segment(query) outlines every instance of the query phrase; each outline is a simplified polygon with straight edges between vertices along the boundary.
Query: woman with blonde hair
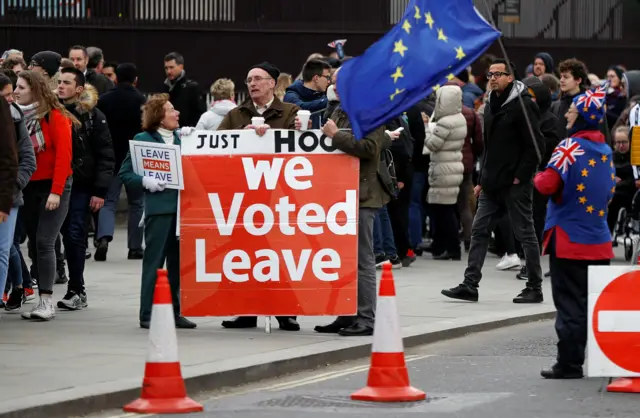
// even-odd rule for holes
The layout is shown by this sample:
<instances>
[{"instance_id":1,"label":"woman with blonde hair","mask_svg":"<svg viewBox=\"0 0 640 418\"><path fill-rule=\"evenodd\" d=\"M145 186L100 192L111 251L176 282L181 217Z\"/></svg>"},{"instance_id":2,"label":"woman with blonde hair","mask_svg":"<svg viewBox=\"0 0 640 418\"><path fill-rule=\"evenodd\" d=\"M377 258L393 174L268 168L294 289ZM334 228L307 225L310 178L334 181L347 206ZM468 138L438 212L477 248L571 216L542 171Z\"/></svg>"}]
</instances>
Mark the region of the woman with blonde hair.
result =
<instances>
[{"instance_id":1,"label":"woman with blonde hair","mask_svg":"<svg viewBox=\"0 0 640 418\"><path fill-rule=\"evenodd\" d=\"M130 153L128 153L120 169L119 176L126 187L143 187L145 212L144 221L144 236L146 247L144 252L142 270L139 319L141 328L148 329L150 325L152 304L156 281L157 270L163 268L166 261L175 317L176 328L195 328L196 324L180 315L180 300L179 241L176 236L178 195L178 190L165 188L167 184L152 177L144 177L134 173ZM179 113L169 101L169 94L157 94L150 97L143 107L142 124L143 132L132 138L136 141L165 144L181 145L180 138L177 131L179 127Z\"/></svg>"},{"instance_id":2,"label":"woman with blonde hair","mask_svg":"<svg viewBox=\"0 0 640 418\"><path fill-rule=\"evenodd\" d=\"M217 80L211 85L210 92L212 99L212 105L210 109L201 116L196 126L196 130L216 130L226 115L237 106L235 100L235 84L229 79L223 78Z\"/></svg>"},{"instance_id":3,"label":"woman with blonde hair","mask_svg":"<svg viewBox=\"0 0 640 418\"><path fill-rule=\"evenodd\" d=\"M21 209L28 237L32 243L34 265L39 286L40 301L33 310L22 314L22 318L46 321L56 317L52 299L53 287L56 271L55 242L67 214L72 182L72 123L79 125L78 120L67 111L50 89L44 77L35 71L23 71L19 74L14 93L15 99L24 115L24 119L36 156L36 170L24 190L24 205Z\"/></svg>"},{"instance_id":4,"label":"woman with blonde hair","mask_svg":"<svg viewBox=\"0 0 640 418\"><path fill-rule=\"evenodd\" d=\"M285 73L281 73L277 80L276 87L274 91L274 95L283 101L286 92L286 88L290 86L293 82L291 74Z\"/></svg>"}]
</instances>

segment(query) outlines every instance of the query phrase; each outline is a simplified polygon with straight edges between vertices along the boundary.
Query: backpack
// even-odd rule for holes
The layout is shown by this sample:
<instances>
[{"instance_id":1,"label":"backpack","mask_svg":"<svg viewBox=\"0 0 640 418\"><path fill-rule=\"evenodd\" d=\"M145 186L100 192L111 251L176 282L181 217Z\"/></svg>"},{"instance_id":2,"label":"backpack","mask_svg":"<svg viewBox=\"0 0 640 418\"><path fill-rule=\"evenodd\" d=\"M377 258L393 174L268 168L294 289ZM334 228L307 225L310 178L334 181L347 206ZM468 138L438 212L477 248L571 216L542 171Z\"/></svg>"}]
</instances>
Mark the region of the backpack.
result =
<instances>
[{"instance_id":1,"label":"backpack","mask_svg":"<svg viewBox=\"0 0 640 418\"><path fill-rule=\"evenodd\" d=\"M93 112L88 112L86 117L79 118L81 125L80 127L72 126L72 169L75 174L81 172L84 164L84 159L87 153L88 147L86 143L87 138L85 138L86 134L92 132L93 128ZM49 122L49 112L45 116L45 121Z\"/></svg>"},{"instance_id":2,"label":"backpack","mask_svg":"<svg viewBox=\"0 0 640 418\"><path fill-rule=\"evenodd\" d=\"M378 178L384 189L391 197L393 199L397 199L400 191L398 184L396 172L392 154L389 149L383 149L380 155L379 167L377 171Z\"/></svg>"}]
</instances>

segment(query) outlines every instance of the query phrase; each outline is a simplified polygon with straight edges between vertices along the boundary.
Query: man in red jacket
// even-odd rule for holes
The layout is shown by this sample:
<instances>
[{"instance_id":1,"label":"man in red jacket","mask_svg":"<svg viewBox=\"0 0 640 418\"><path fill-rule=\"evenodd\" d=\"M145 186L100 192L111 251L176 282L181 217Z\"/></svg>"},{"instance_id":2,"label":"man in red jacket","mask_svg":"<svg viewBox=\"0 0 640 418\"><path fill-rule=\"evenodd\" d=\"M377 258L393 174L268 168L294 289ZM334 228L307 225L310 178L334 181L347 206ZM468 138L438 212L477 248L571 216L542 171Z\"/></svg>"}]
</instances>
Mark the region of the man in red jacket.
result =
<instances>
[{"instance_id":1,"label":"man in red jacket","mask_svg":"<svg viewBox=\"0 0 640 418\"><path fill-rule=\"evenodd\" d=\"M574 98L566 114L568 138L563 140L555 149L546 169L535 177L535 186L540 193L551 197L548 204L544 236L544 251L550 255L551 280L554 304L557 310L555 327L558 338L558 352L556 364L541 373L543 377L550 379L565 379L582 378L587 335L588 265L608 265L613 257L611 237L607 223L607 209L615 188L615 171L612 160L612 151L605 141L605 137L600 131L600 127L605 121L605 90L598 89L594 91L588 90Z\"/></svg>"}]
</instances>

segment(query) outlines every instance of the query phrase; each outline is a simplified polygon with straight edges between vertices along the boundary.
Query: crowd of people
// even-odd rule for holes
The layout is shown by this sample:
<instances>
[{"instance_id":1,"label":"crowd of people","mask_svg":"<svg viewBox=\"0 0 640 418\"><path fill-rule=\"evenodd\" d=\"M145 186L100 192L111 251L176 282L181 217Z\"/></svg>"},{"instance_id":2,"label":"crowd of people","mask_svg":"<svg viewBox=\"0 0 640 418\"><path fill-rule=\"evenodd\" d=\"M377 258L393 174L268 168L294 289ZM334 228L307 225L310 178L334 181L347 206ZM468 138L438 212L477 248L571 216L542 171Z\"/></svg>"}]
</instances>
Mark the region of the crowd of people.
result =
<instances>
[{"instance_id":1,"label":"crowd of people","mask_svg":"<svg viewBox=\"0 0 640 418\"><path fill-rule=\"evenodd\" d=\"M628 208L638 186L630 160L630 109L639 102L638 97L626 97L624 67L613 65L602 80L574 57L556 64L547 52L536 55L521 79L514 64L488 54L418 103L360 139L351 135L349 117L341 107L337 82L344 57L311 54L296 77L282 72L267 61L249 68L245 80L247 99L237 104L240 92L228 77L214 81L208 92L186 74L184 57L175 51L164 56L165 81L156 92L139 92L136 64L106 62L99 47L72 46L64 58L57 52L42 50L27 60L18 49L3 53L0 74L1 111L0 222L0 288L4 288L3 309L16 312L38 292L38 302L21 316L29 320L54 319L53 284L67 284L67 292L57 303L57 308L75 311L89 307L83 276L86 261L105 262L115 230L115 212L123 185L128 199L128 259L142 261L140 327L149 328L156 270L166 263L173 296L177 328L195 328L197 324L181 316L179 300L179 251L175 231L178 193L159 181L133 173L129 152L129 139L180 145L181 135L194 129L215 130L252 129L262 136L269 129L321 129L337 148L360 159L358 314L315 327L317 332L349 336L372 335L375 316L375 267L406 268L427 252L436 261L458 261L467 250L468 264L461 285L441 291L449 298L476 301L487 251L499 255L498 270L519 269L515 277L527 283L514 303L542 303L542 277L551 275L556 305L556 294L580 299L582 291L557 285L586 275L586 264L603 264L612 258L611 237L620 208ZM581 182L571 196L567 188L574 180L570 167L577 156L599 154L600 160L590 159L583 174L601 162L613 170L613 187L601 185L611 196L585 193ZM560 377L581 371L580 357L568 350L546 377ZM565 329L561 340L578 342L568 316L582 315L582 308L568 309L558 319ZM256 317L241 317L222 323L227 329L256 327ZM292 331L301 329L295 317L277 317L281 329ZM596 217L568 222L563 217L566 210L583 211ZM574 222L590 222L598 236L583 237ZM557 262L543 275L540 260L543 249ZM309 127L302 127L296 113L300 110L311 112ZM255 127L250 121L259 115L265 123ZM582 155L566 141L575 138ZM27 240L28 255L24 258L20 245ZM571 210L564 199L577 199ZM96 252L88 252L90 237ZM556 260L571 260L565 266Z\"/></svg>"}]
</instances>

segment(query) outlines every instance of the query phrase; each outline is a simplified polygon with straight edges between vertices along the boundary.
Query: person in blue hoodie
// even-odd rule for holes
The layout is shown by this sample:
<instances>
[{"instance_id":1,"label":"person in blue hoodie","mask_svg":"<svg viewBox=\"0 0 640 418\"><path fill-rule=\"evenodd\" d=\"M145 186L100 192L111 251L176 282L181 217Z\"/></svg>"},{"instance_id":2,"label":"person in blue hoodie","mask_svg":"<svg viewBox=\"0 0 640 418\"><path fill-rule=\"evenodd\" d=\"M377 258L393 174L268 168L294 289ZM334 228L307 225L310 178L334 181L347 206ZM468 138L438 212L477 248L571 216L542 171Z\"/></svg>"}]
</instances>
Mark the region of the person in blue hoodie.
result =
<instances>
[{"instance_id":1,"label":"person in blue hoodie","mask_svg":"<svg viewBox=\"0 0 640 418\"><path fill-rule=\"evenodd\" d=\"M476 101L482 97L484 93L482 89L474 83L469 83L469 72L465 69L455 77L462 83L459 83L462 90L463 96L463 105L471 109L476 109Z\"/></svg>"},{"instance_id":2,"label":"person in blue hoodie","mask_svg":"<svg viewBox=\"0 0 640 418\"><path fill-rule=\"evenodd\" d=\"M297 80L287 88L283 102L297 105L301 109L311 111L311 117L312 129L320 129L323 115L328 103L326 92L331 82L331 66L325 61L316 59L312 59L305 64L302 71L303 80Z\"/></svg>"}]
</instances>

